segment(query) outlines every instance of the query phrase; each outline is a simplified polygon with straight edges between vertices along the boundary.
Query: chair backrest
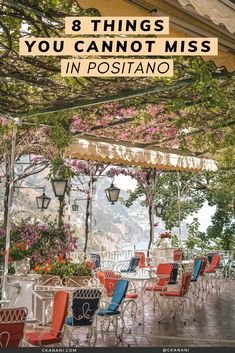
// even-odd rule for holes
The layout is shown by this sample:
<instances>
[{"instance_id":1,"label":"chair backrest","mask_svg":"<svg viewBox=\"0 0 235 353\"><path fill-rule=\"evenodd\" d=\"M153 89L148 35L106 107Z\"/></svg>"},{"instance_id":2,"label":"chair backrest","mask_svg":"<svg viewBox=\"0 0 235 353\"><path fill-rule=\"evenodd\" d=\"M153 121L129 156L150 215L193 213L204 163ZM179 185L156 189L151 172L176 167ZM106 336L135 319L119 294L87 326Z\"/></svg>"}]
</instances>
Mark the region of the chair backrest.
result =
<instances>
[{"instance_id":1,"label":"chair backrest","mask_svg":"<svg viewBox=\"0 0 235 353\"><path fill-rule=\"evenodd\" d=\"M173 267L173 265L169 263L160 263L157 267L156 274L160 276L162 275L165 277L157 279L156 285L159 286L163 287L167 285L170 279L172 273Z\"/></svg>"},{"instance_id":2,"label":"chair backrest","mask_svg":"<svg viewBox=\"0 0 235 353\"><path fill-rule=\"evenodd\" d=\"M23 307L19 307L21 308L14 308L0 309L0 348L3 347L18 347L24 335L24 327L28 312L27 308Z\"/></svg>"},{"instance_id":3,"label":"chair backrest","mask_svg":"<svg viewBox=\"0 0 235 353\"><path fill-rule=\"evenodd\" d=\"M172 263L173 266L171 276L169 282L169 284L177 284L177 280L179 269L179 264L176 262Z\"/></svg>"},{"instance_id":4,"label":"chair backrest","mask_svg":"<svg viewBox=\"0 0 235 353\"><path fill-rule=\"evenodd\" d=\"M98 254L90 254L90 259L92 260L94 264L93 269L95 270L101 267L101 262L100 255Z\"/></svg>"},{"instance_id":5,"label":"chair backrest","mask_svg":"<svg viewBox=\"0 0 235 353\"><path fill-rule=\"evenodd\" d=\"M80 288L73 293L72 308L73 313L72 318L73 326L88 326L92 324L95 312L97 311L102 293L101 288L97 288L93 287L95 288Z\"/></svg>"},{"instance_id":6,"label":"chair backrest","mask_svg":"<svg viewBox=\"0 0 235 353\"><path fill-rule=\"evenodd\" d=\"M87 261L86 259L86 263L92 271L93 267L94 269L94 262L93 261L88 259Z\"/></svg>"},{"instance_id":7,"label":"chair backrest","mask_svg":"<svg viewBox=\"0 0 235 353\"><path fill-rule=\"evenodd\" d=\"M139 268L141 268L145 266L145 253L143 252L136 251L135 253L135 257L139 257L140 258L139 263Z\"/></svg>"},{"instance_id":8,"label":"chair backrest","mask_svg":"<svg viewBox=\"0 0 235 353\"><path fill-rule=\"evenodd\" d=\"M208 272L214 272L220 261L220 255L213 255L210 265L208 270L210 271Z\"/></svg>"},{"instance_id":9,"label":"chair backrest","mask_svg":"<svg viewBox=\"0 0 235 353\"><path fill-rule=\"evenodd\" d=\"M106 291L108 296L111 297L113 296L114 292L114 290L118 281L121 277L120 275L115 273L112 271L99 271L97 274L101 284L102 284Z\"/></svg>"},{"instance_id":10,"label":"chair backrest","mask_svg":"<svg viewBox=\"0 0 235 353\"><path fill-rule=\"evenodd\" d=\"M105 282L104 272L100 271L98 273L97 271L97 276L101 284L104 286Z\"/></svg>"},{"instance_id":11,"label":"chair backrest","mask_svg":"<svg viewBox=\"0 0 235 353\"><path fill-rule=\"evenodd\" d=\"M209 252L211 253L207 253L207 258L209 263L211 263L212 259L214 255L218 255L217 254L216 252Z\"/></svg>"},{"instance_id":12,"label":"chair backrest","mask_svg":"<svg viewBox=\"0 0 235 353\"><path fill-rule=\"evenodd\" d=\"M128 272L132 272L136 270L135 269L138 267L140 259L140 258L141 257L135 256L131 258L129 264L128 268Z\"/></svg>"},{"instance_id":13,"label":"chair backrest","mask_svg":"<svg viewBox=\"0 0 235 353\"><path fill-rule=\"evenodd\" d=\"M182 259L183 251L179 249L175 249L177 250L174 250L173 255L173 261L181 261Z\"/></svg>"},{"instance_id":14,"label":"chair backrest","mask_svg":"<svg viewBox=\"0 0 235 353\"><path fill-rule=\"evenodd\" d=\"M190 283L191 283L192 273L191 271L187 271L183 273L181 281L180 292L180 296L182 296L186 295L189 289Z\"/></svg>"},{"instance_id":15,"label":"chair backrest","mask_svg":"<svg viewBox=\"0 0 235 353\"><path fill-rule=\"evenodd\" d=\"M195 261L201 259L202 261L201 267L200 269L199 276L203 276L207 265L207 257L201 256L202 257L198 256L195 258Z\"/></svg>"},{"instance_id":16,"label":"chair backrest","mask_svg":"<svg viewBox=\"0 0 235 353\"><path fill-rule=\"evenodd\" d=\"M109 303L108 310L113 311L117 310L122 301L125 297L128 287L129 282L128 281L123 279L119 279L116 284L113 297L112 296L112 301L110 305Z\"/></svg>"},{"instance_id":17,"label":"chair backrest","mask_svg":"<svg viewBox=\"0 0 235 353\"><path fill-rule=\"evenodd\" d=\"M195 258L194 265L193 275L192 279L193 281L197 281L197 280L199 276L202 264L203 264L203 260L199 258Z\"/></svg>"},{"instance_id":18,"label":"chair backrest","mask_svg":"<svg viewBox=\"0 0 235 353\"><path fill-rule=\"evenodd\" d=\"M51 332L54 336L59 337L61 334L62 330L67 314L67 310L69 298L69 293L64 291L59 291L55 293L53 306L52 319L50 329L51 327Z\"/></svg>"}]
</instances>

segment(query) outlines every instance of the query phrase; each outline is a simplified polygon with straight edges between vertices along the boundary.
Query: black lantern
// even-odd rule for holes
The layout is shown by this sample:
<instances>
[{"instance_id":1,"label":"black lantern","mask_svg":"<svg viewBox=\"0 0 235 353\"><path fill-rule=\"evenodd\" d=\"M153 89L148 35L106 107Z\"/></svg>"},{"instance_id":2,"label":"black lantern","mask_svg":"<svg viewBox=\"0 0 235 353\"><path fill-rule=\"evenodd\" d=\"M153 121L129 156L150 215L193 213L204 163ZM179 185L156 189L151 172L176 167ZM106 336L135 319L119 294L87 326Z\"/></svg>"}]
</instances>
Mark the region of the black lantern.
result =
<instances>
[{"instance_id":1,"label":"black lantern","mask_svg":"<svg viewBox=\"0 0 235 353\"><path fill-rule=\"evenodd\" d=\"M105 189L106 196L109 202L111 202L111 204L113 204L118 201L119 193L120 193L120 189L114 186L112 182L111 185L109 188Z\"/></svg>"},{"instance_id":2,"label":"black lantern","mask_svg":"<svg viewBox=\"0 0 235 353\"><path fill-rule=\"evenodd\" d=\"M77 212L79 210L79 206L76 202L76 200L73 205L72 203L72 211Z\"/></svg>"},{"instance_id":3,"label":"black lantern","mask_svg":"<svg viewBox=\"0 0 235 353\"><path fill-rule=\"evenodd\" d=\"M45 195L45 192L42 193L44 194L40 195L42 196L36 197L36 200L38 209L42 210L42 211L48 208L49 204L51 200L51 198Z\"/></svg>"},{"instance_id":4,"label":"black lantern","mask_svg":"<svg viewBox=\"0 0 235 353\"><path fill-rule=\"evenodd\" d=\"M162 204L158 204L156 205L155 206L156 216L160 217L162 214L163 208Z\"/></svg>"},{"instance_id":5,"label":"black lantern","mask_svg":"<svg viewBox=\"0 0 235 353\"><path fill-rule=\"evenodd\" d=\"M53 189L55 196L59 198L63 198L65 194L67 187L68 181L64 179L61 179L57 178L59 179L53 179L51 180Z\"/></svg>"}]
</instances>

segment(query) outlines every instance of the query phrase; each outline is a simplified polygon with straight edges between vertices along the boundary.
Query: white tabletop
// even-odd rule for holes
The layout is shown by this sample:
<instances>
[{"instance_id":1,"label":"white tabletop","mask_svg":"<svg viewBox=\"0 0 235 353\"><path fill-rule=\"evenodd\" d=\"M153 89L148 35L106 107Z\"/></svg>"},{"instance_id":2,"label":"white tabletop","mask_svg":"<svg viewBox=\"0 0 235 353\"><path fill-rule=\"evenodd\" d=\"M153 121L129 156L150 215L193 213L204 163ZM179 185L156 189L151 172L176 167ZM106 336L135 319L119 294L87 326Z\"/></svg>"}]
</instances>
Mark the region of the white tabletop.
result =
<instances>
[{"instance_id":1,"label":"white tabletop","mask_svg":"<svg viewBox=\"0 0 235 353\"><path fill-rule=\"evenodd\" d=\"M139 272L133 273L124 273L122 274L122 278L125 279L133 281L133 280L140 281L155 280L161 277L163 277L156 274L154 270L154 272L148 271L144 272L146 273L137 273Z\"/></svg>"}]
</instances>

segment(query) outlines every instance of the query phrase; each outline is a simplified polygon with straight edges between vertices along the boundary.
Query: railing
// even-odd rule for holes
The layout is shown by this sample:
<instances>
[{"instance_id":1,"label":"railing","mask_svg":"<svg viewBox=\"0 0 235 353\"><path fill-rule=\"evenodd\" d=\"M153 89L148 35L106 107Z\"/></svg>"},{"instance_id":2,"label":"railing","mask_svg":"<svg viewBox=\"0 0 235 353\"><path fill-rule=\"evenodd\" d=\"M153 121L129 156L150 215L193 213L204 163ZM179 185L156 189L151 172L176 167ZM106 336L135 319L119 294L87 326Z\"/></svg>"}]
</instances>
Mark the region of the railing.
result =
<instances>
[{"instance_id":1,"label":"railing","mask_svg":"<svg viewBox=\"0 0 235 353\"><path fill-rule=\"evenodd\" d=\"M112 251L93 252L100 255L100 258L105 261L110 261L114 262L119 261L125 261L130 260L133 255L134 257L135 251L133 250L124 250L122 251ZM80 252L75 252L77 253L72 254L72 257L75 262L84 259L84 253ZM92 252L86 254L86 258L89 258L90 254L94 253ZM145 253L146 256L147 251L145 250L142 251Z\"/></svg>"},{"instance_id":2,"label":"railing","mask_svg":"<svg viewBox=\"0 0 235 353\"><path fill-rule=\"evenodd\" d=\"M108 264L109 262L112 263L117 263L124 262L122 263L129 261L135 254L135 250L124 250L122 251L109 251L95 252L87 253L86 256L87 260L88 259L91 253L95 253L99 255L101 259L102 262ZM205 251L201 252L198 250L183 249L184 255L184 259L191 260L195 258L196 256L204 254L205 256L210 253L216 253L220 255L221 259L220 263L222 266L226 265L232 267L232 266L235 262L233 259L233 251L211 250ZM77 252L72 255L74 263L80 261L85 258L84 257L84 253L80 252ZM138 252L140 251L144 253L146 258L147 258L147 250L139 250L138 248Z\"/></svg>"}]
</instances>

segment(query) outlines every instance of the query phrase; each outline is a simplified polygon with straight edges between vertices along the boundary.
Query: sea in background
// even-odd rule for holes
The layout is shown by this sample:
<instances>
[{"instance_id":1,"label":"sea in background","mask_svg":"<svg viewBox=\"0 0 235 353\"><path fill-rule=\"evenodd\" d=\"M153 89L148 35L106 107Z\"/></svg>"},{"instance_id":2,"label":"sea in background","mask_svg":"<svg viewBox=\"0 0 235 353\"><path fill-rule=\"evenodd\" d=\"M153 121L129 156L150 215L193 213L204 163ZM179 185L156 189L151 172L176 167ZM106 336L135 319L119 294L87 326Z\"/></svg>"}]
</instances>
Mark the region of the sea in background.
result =
<instances>
[{"instance_id":1,"label":"sea in background","mask_svg":"<svg viewBox=\"0 0 235 353\"><path fill-rule=\"evenodd\" d=\"M148 248L148 242L146 241L142 241L137 243L136 244L134 249L134 245L130 243L126 243L124 244L122 249L125 250L147 250Z\"/></svg>"}]
</instances>

